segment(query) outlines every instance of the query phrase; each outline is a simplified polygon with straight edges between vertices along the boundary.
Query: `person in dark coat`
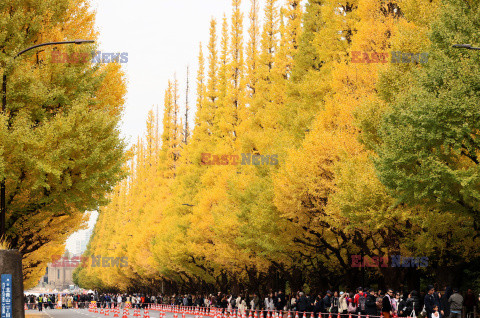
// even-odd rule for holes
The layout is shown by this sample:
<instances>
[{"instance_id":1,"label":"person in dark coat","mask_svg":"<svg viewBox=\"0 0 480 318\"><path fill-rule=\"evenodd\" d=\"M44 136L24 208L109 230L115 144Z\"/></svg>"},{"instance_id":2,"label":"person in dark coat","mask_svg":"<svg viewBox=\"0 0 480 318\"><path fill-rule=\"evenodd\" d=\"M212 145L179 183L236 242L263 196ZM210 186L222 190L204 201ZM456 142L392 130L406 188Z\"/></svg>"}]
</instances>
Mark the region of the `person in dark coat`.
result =
<instances>
[{"instance_id":1,"label":"person in dark coat","mask_svg":"<svg viewBox=\"0 0 480 318\"><path fill-rule=\"evenodd\" d=\"M451 287L446 287L445 290L445 295L441 298L443 311L444 311L444 317L449 317L450 315L450 304L448 301L453 292Z\"/></svg>"},{"instance_id":2,"label":"person in dark coat","mask_svg":"<svg viewBox=\"0 0 480 318\"><path fill-rule=\"evenodd\" d=\"M324 300L322 297L321 293L319 293L315 301L314 306L314 316L317 317L322 317L322 313L326 312L325 311Z\"/></svg>"},{"instance_id":3,"label":"person in dark coat","mask_svg":"<svg viewBox=\"0 0 480 318\"><path fill-rule=\"evenodd\" d=\"M435 299L435 303L438 307L438 310L441 315L441 317L444 317L444 313L443 298L440 292L439 291L435 291L434 295Z\"/></svg>"},{"instance_id":4,"label":"person in dark coat","mask_svg":"<svg viewBox=\"0 0 480 318\"><path fill-rule=\"evenodd\" d=\"M324 306L327 311L331 308L331 299L332 293L329 289L323 299Z\"/></svg>"},{"instance_id":5,"label":"person in dark coat","mask_svg":"<svg viewBox=\"0 0 480 318\"><path fill-rule=\"evenodd\" d=\"M308 305L308 300L306 296L305 296L303 292L300 292L299 295L300 296L297 303L297 309L299 313L303 313L307 311Z\"/></svg>"},{"instance_id":6,"label":"person in dark coat","mask_svg":"<svg viewBox=\"0 0 480 318\"><path fill-rule=\"evenodd\" d=\"M407 317L406 313L407 309L407 305L406 307L407 301L402 293L400 293L400 297L398 301L397 308L397 312L399 317Z\"/></svg>"},{"instance_id":7,"label":"person in dark coat","mask_svg":"<svg viewBox=\"0 0 480 318\"><path fill-rule=\"evenodd\" d=\"M373 316L378 316L378 311L376 303L376 299L375 292L373 289L369 289L368 292L368 296L367 296L365 305L366 307L366 315Z\"/></svg>"},{"instance_id":8,"label":"person in dark coat","mask_svg":"<svg viewBox=\"0 0 480 318\"><path fill-rule=\"evenodd\" d=\"M425 294L424 304L426 313L428 318L430 318L432 314L434 311L433 309L436 304L438 306L437 300L434 294L435 294L435 291L433 286L431 285L429 285L427 289L428 291L426 296Z\"/></svg>"},{"instance_id":9,"label":"person in dark coat","mask_svg":"<svg viewBox=\"0 0 480 318\"><path fill-rule=\"evenodd\" d=\"M418 292L414 290L407 296L405 314L407 317L411 317L413 312L415 312L416 317L420 313L422 309L420 300L418 296Z\"/></svg>"},{"instance_id":10,"label":"person in dark coat","mask_svg":"<svg viewBox=\"0 0 480 318\"><path fill-rule=\"evenodd\" d=\"M308 296L307 297L307 312L313 312L314 308L315 299L316 297L312 294Z\"/></svg>"},{"instance_id":11,"label":"person in dark coat","mask_svg":"<svg viewBox=\"0 0 480 318\"><path fill-rule=\"evenodd\" d=\"M393 297L393 291L392 289L388 289L386 294L384 298L383 296L382 303L382 313L384 317L385 318L391 318L392 316L392 312L391 297Z\"/></svg>"},{"instance_id":12,"label":"person in dark coat","mask_svg":"<svg viewBox=\"0 0 480 318\"><path fill-rule=\"evenodd\" d=\"M282 291L279 291L277 296L277 300L276 309L280 311L284 310L284 308L286 304L286 300L285 296Z\"/></svg>"}]
</instances>

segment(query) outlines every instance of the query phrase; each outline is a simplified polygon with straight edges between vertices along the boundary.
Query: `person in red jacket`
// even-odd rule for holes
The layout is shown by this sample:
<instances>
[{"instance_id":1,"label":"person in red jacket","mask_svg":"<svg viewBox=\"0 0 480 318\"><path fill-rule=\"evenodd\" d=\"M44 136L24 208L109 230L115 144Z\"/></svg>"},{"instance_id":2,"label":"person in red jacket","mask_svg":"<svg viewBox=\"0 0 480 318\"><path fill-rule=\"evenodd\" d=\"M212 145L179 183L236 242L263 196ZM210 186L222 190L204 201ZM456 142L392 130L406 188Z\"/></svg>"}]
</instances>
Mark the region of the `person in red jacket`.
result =
<instances>
[{"instance_id":1,"label":"person in red jacket","mask_svg":"<svg viewBox=\"0 0 480 318\"><path fill-rule=\"evenodd\" d=\"M361 287L360 286L357 290L357 293L354 298L354 303L357 309L357 313L361 314L365 314L366 310L366 299L368 295L367 294L363 292L363 288Z\"/></svg>"}]
</instances>

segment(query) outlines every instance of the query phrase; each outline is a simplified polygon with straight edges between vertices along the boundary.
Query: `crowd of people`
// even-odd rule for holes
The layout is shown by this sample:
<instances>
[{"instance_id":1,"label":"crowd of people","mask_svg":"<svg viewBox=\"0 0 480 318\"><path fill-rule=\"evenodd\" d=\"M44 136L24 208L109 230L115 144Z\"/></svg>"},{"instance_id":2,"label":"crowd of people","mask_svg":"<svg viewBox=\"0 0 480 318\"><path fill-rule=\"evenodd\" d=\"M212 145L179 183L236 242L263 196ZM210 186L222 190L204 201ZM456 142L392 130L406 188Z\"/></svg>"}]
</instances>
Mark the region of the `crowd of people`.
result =
<instances>
[{"instance_id":1,"label":"crowd of people","mask_svg":"<svg viewBox=\"0 0 480 318\"><path fill-rule=\"evenodd\" d=\"M301 318L304 313L309 313L308 318L312 315L316 318L326 318L332 314L371 316L382 316L386 318L397 317L454 318L476 318L471 315L480 300L480 295L478 299L470 288L463 296L457 288L446 287L443 292L436 291L433 286L428 286L426 293L419 293L414 290L407 294L389 289L385 291L359 287L355 292L345 291L328 291L321 293L308 295L303 292L286 295L281 291L268 293L264 298L257 294L249 294L245 293L240 295L229 294L203 295L199 293L195 294L165 296L161 295L156 296L140 294L99 294L77 295L73 294L64 296L66 308L87 308L91 301L95 301L98 308L111 308L115 307L124 308L128 303L133 308L145 308L150 304L161 304L177 306L219 308L223 311L230 312L236 310L241 312L250 310L285 311L298 312ZM39 311L45 308L52 308L55 303L55 295L44 295L36 299L27 297L26 303L37 302Z\"/></svg>"},{"instance_id":2,"label":"crowd of people","mask_svg":"<svg viewBox=\"0 0 480 318\"><path fill-rule=\"evenodd\" d=\"M28 309L38 309L39 311L43 311L43 309L55 309L59 298L59 294L42 294L38 296L32 295L24 295L24 301ZM74 308L77 306L80 308L86 308L93 298L95 294L75 294L62 294L62 308Z\"/></svg>"}]
</instances>

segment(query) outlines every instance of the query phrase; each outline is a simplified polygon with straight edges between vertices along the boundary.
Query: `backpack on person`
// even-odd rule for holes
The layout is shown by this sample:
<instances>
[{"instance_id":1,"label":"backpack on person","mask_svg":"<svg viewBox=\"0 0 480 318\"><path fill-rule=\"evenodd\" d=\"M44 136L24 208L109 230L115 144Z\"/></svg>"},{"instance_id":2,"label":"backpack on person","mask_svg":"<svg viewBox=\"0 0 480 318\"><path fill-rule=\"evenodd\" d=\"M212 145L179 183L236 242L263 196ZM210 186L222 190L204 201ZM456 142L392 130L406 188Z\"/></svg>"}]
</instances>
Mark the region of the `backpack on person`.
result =
<instances>
[{"instance_id":1,"label":"backpack on person","mask_svg":"<svg viewBox=\"0 0 480 318\"><path fill-rule=\"evenodd\" d=\"M358 302L359 306L359 310L362 312L364 312L366 309L366 298L364 293L360 293L359 296Z\"/></svg>"}]
</instances>

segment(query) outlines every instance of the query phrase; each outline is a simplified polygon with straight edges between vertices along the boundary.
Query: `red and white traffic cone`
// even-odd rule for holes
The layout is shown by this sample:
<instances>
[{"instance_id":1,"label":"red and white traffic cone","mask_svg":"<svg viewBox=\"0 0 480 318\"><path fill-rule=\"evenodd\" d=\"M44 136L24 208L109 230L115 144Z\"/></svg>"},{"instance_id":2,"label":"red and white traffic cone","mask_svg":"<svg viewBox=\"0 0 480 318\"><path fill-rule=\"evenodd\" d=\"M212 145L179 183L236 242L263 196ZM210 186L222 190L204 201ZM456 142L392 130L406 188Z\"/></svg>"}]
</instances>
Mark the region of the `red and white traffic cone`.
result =
<instances>
[{"instance_id":1,"label":"red and white traffic cone","mask_svg":"<svg viewBox=\"0 0 480 318\"><path fill-rule=\"evenodd\" d=\"M109 309L106 309L105 312L105 316L109 316Z\"/></svg>"},{"instance_id":2,"label":"red and white traffic cone","mask_svg":"<svg viewBox=\"0 0 480 318\"><path fill-rule=\"evenodd\" d=\"M146 308L145 308L143 317L146 318L150 318L148 309Z\"/></svg>"},{"instance_id":3,"label":"red and white traffic cone","mask_svg":"<svg viewBox=\"0 0 480 318\"><path fill-rule=\"evenodd\" d=\"M299 318L298 310L295 315L295 318Z\"/></svg>"}]
</instances>

